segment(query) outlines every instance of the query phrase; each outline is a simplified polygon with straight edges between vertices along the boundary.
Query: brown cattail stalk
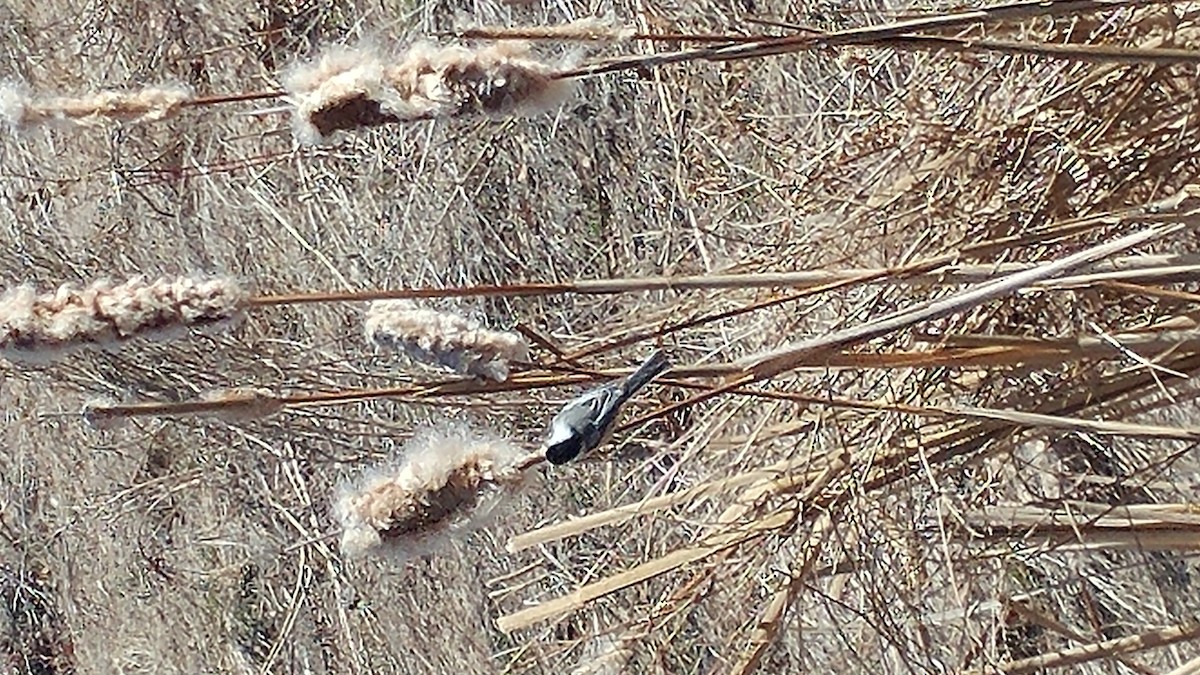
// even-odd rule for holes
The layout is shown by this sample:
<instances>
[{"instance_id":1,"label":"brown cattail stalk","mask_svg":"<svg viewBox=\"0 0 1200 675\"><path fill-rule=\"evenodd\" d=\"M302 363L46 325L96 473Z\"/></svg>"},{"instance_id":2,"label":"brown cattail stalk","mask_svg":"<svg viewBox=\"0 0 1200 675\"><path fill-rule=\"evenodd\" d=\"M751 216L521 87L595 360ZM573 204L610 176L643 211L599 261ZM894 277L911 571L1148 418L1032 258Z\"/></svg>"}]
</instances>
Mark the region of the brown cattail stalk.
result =
<instances>
[{"instance_id":1,"label":"brown cattail stalk","mask_svg":"<svg viewBox=\"0 0 1200 675\"><path fill-rule=\"evenodd\" d=\"M393 552L404 557L424 554L445 544L457 535L480 527L503 499L521 486L524 468L530 465L529 454L507 441L466 429L438 427L416 436L406 444L398 461L366 472L361 478L340 488L334 504L335 515L342 527L341 548L346 555L357 556L374 551Z\"/></svg>"},{"instance_id":2,"label":"brown cattail stalk","mask_svg":"<svg viewBox=\"0 0 1200 675\"><path fill-rule=\"evenodd\" d=\"M673 64L698 61L724 61L761 58L819 48L861 45L891 46L891 40L914 37L916 32L947 30L977 24L1014 20L1038 16L1052 16L1106 10L1137 4L1144 0L1060 0L1049 2L1038 0L1017 0L1013 2L949 13L936 13L881 25L859 27L828 33L814 33L807 31L799 35L781 36L762 36L759 40L729 45L722 45L646 55L628 56L587 64L575 69L560 71L554 76L564 78L586 77L631 69L651 69ZM1143 54L1148 62L1162 62ZM1037 50L1041 53L1051 55L1048 50Z\"/></svg>"},{"instance_id":3,"label":"brown cattail stalk","mask_svg":"<svg viewBox=\"0 0 1200 675\"><path fill-rule=\"evenodd\" d=\"M594 42L620 42L632 39L637 35L637 31L631 27L621 25L613 15L606 17L586 17L562 24L552 25L510 27L498 26L486 26L464 27L454 32L459 37L498 40L552 40Z\"/></svg>"},{"instance_id":4,"label":"brown cattail stalk","mask_svg":"<svg viewBox=\"0 0 1200 675\"><path fill-rule=\"evenodd\" d=\"M0 88L0 118L16 130L21 131L40 126L55 124L78 127L98 125L106 121L125 123L136 123L158 121L176 116L185 105L194 99L193 91L183 85L166 85L125 92L115 91L104 91L80 97L62 97L38 98L30 95L24 87L4 83Z\"/></svg>"},{"instance_id":5,"label":"brown cattail stalk","mask_svg":"<svg viewBox=\"0 0 1200 675\"><path fill-rule=\"evenodd\" d=\"M50 360L70 351L87 346L111 347L136 337L168 339L183 330L233 323L240 319L249 297L247 290L235 280L222 277L204 279L181 277L148 282L142 277L135 277L119 285L103 279L84 287L64 283L57 291L39 294L31 285L18 286L0 295L0 355L12 361L39 361Z\"/></svg>"},{"instance_id":6,"label":"brown cattail stalk","mask_svg":"<svg viewBox=\"0 0 1200 675\"><path fill-rule=\"evenodd\" d=\"M528 345L519 334L490 330L476 322L452 313L428 309L406 300L376 301L369 306L365 321L365 332L368 340L385 347L402 350L415 360L423 363L445 367L456 372L499 382L508 379L510 361L529 362Z\"/></svg>"},{"instance_id":7,"label":"brown cattail stalk","mask_svg":"<svg viewBox=\"0 0 1200 675\"><path fill-rule=\"evenodd\" d=\"M295 108L295 130L301 141L313 143L328 140L335 132L393 123L439 118L485 115L502 116L542 110L563 100L569 86L551 77L555 69L530 57L526 45L503 42L476 49L459 46L440 46L418 43L393 60L387 60L367 49L329 51L314 63L298 67L285 80L285 86Z\"/></svg>"},{"instance_id":8,"label":"brown cattail stalk","mask_svg":"<svg viewBox=\"0 0 1200 675\"><path fill-rule=\"evenodd\" d=\"M232 387L204 392L196 400L165 402L118 403L101 399L86 403L83 410L84 419L93 425L102 428L119 419L144 416L165 416L210 415L231 422L242 422L269 418L283 411L287 401L264 388L252 387Z\"/></svg>"}]
</instances>

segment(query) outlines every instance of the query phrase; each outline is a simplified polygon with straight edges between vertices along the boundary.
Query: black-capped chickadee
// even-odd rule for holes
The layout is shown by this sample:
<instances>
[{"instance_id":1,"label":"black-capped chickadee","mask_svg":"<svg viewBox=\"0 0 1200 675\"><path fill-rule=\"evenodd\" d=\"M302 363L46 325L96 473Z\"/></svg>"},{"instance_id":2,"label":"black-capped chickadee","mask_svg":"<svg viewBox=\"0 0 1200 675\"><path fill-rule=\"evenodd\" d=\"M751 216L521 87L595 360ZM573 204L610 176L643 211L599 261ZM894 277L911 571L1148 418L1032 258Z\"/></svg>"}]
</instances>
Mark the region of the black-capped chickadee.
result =
<instances>
[{"instance_id":1,"label":"black-capped chickadee","mask_svg":"<svg viewBox=\"0 0 1200 675\"><path fill-rule=\"evenodd\" d=\"M566 463L604 444L609 439L624 404L642 388L667 369L670 364L663 351L656 351L634 372L625 378L596 388L571 401L553 418L544 447L547 460L556 465Z\"/></svg>"}]
</instances>

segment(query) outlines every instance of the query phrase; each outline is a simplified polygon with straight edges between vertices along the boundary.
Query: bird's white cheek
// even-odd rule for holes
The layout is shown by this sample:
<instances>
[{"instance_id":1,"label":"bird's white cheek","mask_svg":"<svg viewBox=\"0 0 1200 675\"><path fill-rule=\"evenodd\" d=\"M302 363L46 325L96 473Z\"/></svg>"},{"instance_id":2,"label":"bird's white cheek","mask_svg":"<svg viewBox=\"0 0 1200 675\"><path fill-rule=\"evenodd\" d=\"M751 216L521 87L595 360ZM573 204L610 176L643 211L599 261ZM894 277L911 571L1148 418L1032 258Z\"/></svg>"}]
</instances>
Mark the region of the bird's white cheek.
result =
<instances>
[{"instance_id":1,"label":"bird's white cheek","mask_svg":"<svg viewBox=\"0 0 1200 675\"><path fill-rule=\"evenodd\" d=\"M564 425L554 424L551 428L550 433L546 441L547 446L552 446L570 439L574 435L571 429Z\"/></svg>"}]
</instances>

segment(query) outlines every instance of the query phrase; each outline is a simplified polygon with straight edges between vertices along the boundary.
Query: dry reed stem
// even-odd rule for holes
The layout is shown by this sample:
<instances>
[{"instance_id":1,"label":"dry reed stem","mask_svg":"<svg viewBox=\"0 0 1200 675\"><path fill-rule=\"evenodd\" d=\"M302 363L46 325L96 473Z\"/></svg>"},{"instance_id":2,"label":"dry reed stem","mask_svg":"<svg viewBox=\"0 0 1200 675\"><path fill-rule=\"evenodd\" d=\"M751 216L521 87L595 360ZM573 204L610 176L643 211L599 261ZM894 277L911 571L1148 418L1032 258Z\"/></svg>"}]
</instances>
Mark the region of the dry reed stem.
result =
<instances>
[{"instance_id":1,"label":"dry reed stem","mask_svg":"<svg viewBox=\"0 0 1200 675\"><path fill-rule=\"evenodd\" d=\"M236 280L224 277L209 278L179 277L148 282L141 276L119 284L102 279L83 288L68 283L51 293L39 294L30 284L10 289L0 296L0 355L14 361L49 361L73 350L90 346L113 347L136 337L167 339L189 329L226 325L240 319L249 294Z\"/></svg>"},{"instance_id":2,"label":"dry reed stem","mask_svg":"<svg viewBox=\"0 0 1200 675\"><path fill-rule=\"evenodd\" d=\"M941 13L874 26L868 26L832 32L781 37L770 37L749 43L684 50L642 56L617 58L586 65L556 74L557 77L570 78L585 77L624 70L655 68L673 64L697 61L724 61L761 58L824 47L886 45L898 38L921 37L912 35L920 31L936 31L992 22L1017 20L1039 16L1073 15L1148 3L1144 0L1054 0L1047 2L1036 0L1024 0L958 12ZM1154 4L1168 4L1166 0L1154 0Z\"/></svg>"},{"instance_id":3,"label":"dry reed stem","mask_svg":"<svg viewBox=\"0 0 1200 675\"><path fill-rule=\"evenodd\" d=\"M1167 533L1173 535L1187 535L1192 548L1200 547L1200 503L1162 503L1119 506L1073 502L1060 508L1050 509L1033 506L1014 506L998 505L983 512L968 514L969 520L994 532L1011 532L1032 535L1064 535L1084 537L1091 533L1115 532L1137 534Z\"/></svg>"},{"instance_id":4,"label":"dry reed stem","mask_svg":"<svg viewBox=\"0 0 1200 675\"><path fill-rule=\"evenodd\" d=\"M250 301L255 306L327 302L444 297L499 297L555 295L572 293L599 294L659 290L738 288L794 284L806 288L803 292L738 309L699 317L656 330L632 335L575 352L564 357L569 360L625 346L673 332L779 305L814 294L870 283L903 283L910 278L915 283L936 283L940 274L946 274L950 283L975 277L981 280L996 279L996 269L1015 271L1032 269L1027 265L1005 267L1004 263L976 266L962 266L957 261L966 256L981 256L1080 234L1102 226L1156 219L1179 208L1189 193L1182 191L1175 195L1139 205L1054 223L1017 234L970 244L952 252L900 267L827 272L813 271L786 273L594 280L549 284L542 283L493 286L484 285L441 289L436 288L293 294L256 297ZM1194 255L1137 256L1093 263L1091 276L1069 277L1068 288L1120 278L1137 278L1140 273L1161 280L1187 279L1194 275ZM1035 281L1031 286L1054 285L1054 279Z\"/></svg>"},{"instance_id":5,"label":"dry reed stem","mask_svg":"<svg viewBox=\"0 0 1200 675\"><path fill-rule=\"evenodd\" d=\"M941 415L1002 421L1018 427L1058 429L1104 435L1196 441L1200 440L1200 427L1172 427L1103 420L1090 420L1022 411L975 408L943 408L935 407L911 410L906 406L897 405L890 408L902 412L911 412L924 415Z\"/></svg>"},{"instance_id":6,"label":"dry reed stem","mask_svg":"<svg viewBox=\"0 0 1200 675\"><path fill-rule=\"evenodd\" d=\"M1175 669L1170 671L1165 675L1200 675L1200 657L1196 657Z\"/></svg>"},{"instance_id":7,"label":"dry reed stem","mask_svg":"<svg viewBox=\"0 0 1200 675\"><path fill-rule=\"evenodd\" d=\"M284 401L266 389L258 387L233 387L205 392L200 397L203 402L216 405L215 414L222 418L234 422L265 419L274 416L283 410Z\"/></svg>"},{"instance_id":8,"label":"dry reed stem","mask_svg":"<svg viewBox=\"0 0 1200 675\"><path fill-rule=\"evenodd\" d=\"M973 334L917 335L917 339L923 342L937 342L940 348L950 351L991 348L996 349L1024 349L1036 352L1043 351L1066 352L1092 355L1101 350L1116 351L1115 342L1123 350L1157 353L1170 349L1188 351L1200 344L1200 331L1163 329L1159 332L1150 332L1158 327L1152 326L1140 330L1136 329L1103 337L1088 336L1070 336L1059 338L1034 338L1018 335L977 335Z\"/></svg>"},{"instance_id":9,"label":"dry reed stem","mask_svg":"<svg viewBox=\"0 0 1200 675\"><path fill-rule=\"evenodd\" d=\"M364 326L368 340L383 347L401 350L418 362L444 367L456 372L499 382L505 381L509 375L509 367L512 362L529 362L528 346L520 334L490 330L478 323L453 313L424 308L405 300L372 302L367 311Z\"/></svg>"},{"instance_id":10,"label":"dry reed stem","mask_svg":"<svg viewBox=\"0 0 1200 675\"><path fill-rule=\"evenodd\" d=\"M83 412L85 419L94 424L102 426L107 422L122 418L152 416L212 415L230 422L241 422L264 419L274 416L284 409L286 400L265 389L256 387L232 387L204 392L197 400L174 402L113 403L104 401L92 401L85 404Z\"/></svg>"},{"instance_id":11,"label":"dry reed stem","mask_svg":"<svg viewBox=\"0 0 1200 675\"><path fill-rule=\"evenodd\" d=\"M741 530L731 530L718 533L706 539L696 546L677 550L650 561L584 586L568 594L502 617L497 622L498 629L509 633L578 610L593 601L629 586L640 583L686 565L706 558L713 554L739 545L782 529L794 522L795 514L791 512L781 512L758 520Z\"/></svg>"},{"instance_id":12,"label":"dry reed stem","mask_svg":"<svg viewBox=\"0 0 1200 675\"><path fill-rule=\"evenodd\" d=\"M870 321L864 324L793 344L741 360L748 374L758 381L786 371L798 358L860 343L921 323L966 310L1046 279L1054 277L1128 248L1152 241L1183 229L1183 224L1157 225L1039 266L1033 269L1015 273L943 299L935 300ZM1185 198L1189 205L1200 192L1200 186L1180 192L1180 204ZM1180 215L1180 220L1188 223L1193 214Z\"/></svg>"},{"instance_id":13,"label":"dry reed stem","mask_svg":"<svg viewBox=\"0 0 1200 675\"><path fill-rule=\"evenodd\" d=\"M20 131L51 124L80 127L97 125L107 121L126 123L138 123L158 121L176 116L195 97L189 88L178 85L151 87L129 92L106 91L75 98L64 97L36 98L28 95L22 87L10 84L0 84L0 118L15 130Z\"/></svg>"},{"instance_id":14,"label":"dry reed stem","mask_svg":"<svg viewBox=\"0 0 1200 675\"><path fill-rule=\"evenodd\" d=\"M1073 666L1101 659L1165 646L1200 637L1200 621L1192 619L1167 627L1148 631L1135 635L1092 643L1007 662L966 672L964 675L1022 675L1048 669Z\"/></svg>"},{"instance_id":15,"label":"dry reed stem","mask_svg":"<svg viewBox=\"0 0 1200 675\"><path fill-rule=\"evenodd\" d=\"M249 301L252 306L267 306L335 302L481 297L540 297L558 295L605 295L659 291L722 290L764 288L815 288L843 282L853 282L865 285L891 285L943 287L990 281L1009 274L1036 268L1038 264L1002 262L977 264L941 264L939 259L893 268L869 268L668 276L579 280L565 283L535 283L365 290L361 291L300 293L256 296ZM1110 281L1163 283L1189 281L1200 277L1200 257L1188 254L1121 257L1089 265L1089 273L1036 282L1030 287L1048 290L1072 289ZM912 271L929 266L929 272Z\"/></svg>"},{"instance_id":16,"label":"dry reed stem","mask_svg":"<svg viewBox=\"0 0 1200 675\"><path fill-rule=\"evenodd\" d=\"M1114 551L1185 553L1200 551L1200 533L1194 530L1106 531L1088 531L1082 534L1056 533L1043 532L1034 534L1023 534L1018 538L1015 533L1007 536L1002 548L993 552L1001 557L1015 553L1023 555L1054 553L1068 553ZM1012 539L1019 539L1019 543L1013 543Z\"/></svg>"},{"instance_id":17,"label":"dry reed stem","mask_svg":"<svg viewBox=\"0 0 1200 675\"><path fill-rule=\"evenodd\" d=\"M294 126L299 140L314 144L329 140L338 132L387 124L448 117L503 116L542 111L562 101L570 87L551 78L552 67L532 58L524 44L503 42L475 49L459 46L439 46L423 43L414 45L391 61L368 49L329 51L314 63L296 67L285 79L285 87L295 108Z\"/></svg>"},{"instance_id":18,"label":"dry reed stem","mask_svg":"<svg viewBox=\"0 0 1200 675\"><path fill-rule=\"evenodd\" d=\"M865 45L917 51L983 53L989 52L1014 55L1029 55L1076 61L1104 63L1144 63L1165 65L1200 62L1200 53L1194 50L1153 47L1123 47L1107 45L1040 43L1035 42L961 38L927 35L907 34L893 37L873 38ZM829 33L807 26L782 22L765 22L775 27L804 32L815 38L822 36L829 37Z\"/></svg>"},{"instance_id":19,"label":"dry reed stem","mask_svg":"<svg viewBox=\"0 0 1200 675\"><path fill-rule=\"evenodd\" d=\"M472 39L507 40L552 40L613 43L626 41L635 37L637 31L630 27L620 25L614 15L603 17L586 17L558 25L523 26L519 27L487 26L468 27L457 29L454 33L456 37Z\"/></svg>"},{"instance_id":20,"label":"dry reed stem","mask_svg":"<svg viewBox=\"0 0 1200 675\"><path fill-rule=\"evenodd\" d=\"M1153 354L1169 350L1178 357L1200 351L1200 340L1191 331L1169 331L1159 335L1143 333L1117 335L1126 351L1118 350L1104 340L1087 337L1057 340L1032 340L1021 337L952 335L946 337L947 342L984 345L979 347L869 353L850 352L816 356L795 365L797 369L920 369L1058 365L1082 361L1121 360L1127 352ZM627 375L631 369L608 369L549 376L531 371L501 382L450 380L407 386L308 393L275 394L255 389L263 399L257 404L236 400L112 403L90 403L85 413L92 419L128 417L215 414L234 420L239 416L238 408L269 404L271 411L250 417L266 417L282 408L338 405L385 398L415 403L439 398L486 395L509 391L524 391L588 383ZM889 411L915 415L999 420L1014 426L1089 431L1102 435L1193 440L1199 432L1195 428L1124 423L1118 421L1088 420L1033 412L988 408L918 406L734 386L724 393L850 410ZM701 367L678 367L664 384L687 389L708 390L707 386L680 379L687 377L716 377L741 373L736 364L712 364ZM673 492L637 505L617 507L632 514L656 510L686 497ZM704 484L692 489L702 491L741 484L750 473ZM585 525L603 513L579 519L578 526L588 529L598 525ZM509 544L519 550L527 547L520 535ZM570 528L569 523L546 527L547 535L559 527ZM1164 366L1153 366L1161 372L1180 376Z\"/></svg>"},{"instance_id":21,"label":"dry reed stem","mask_svg":"<svg viewBox=\"0 0 1200 675\"><path fill-rule=\"evenodd\" d=\"M740 545L786 528L795 523L800 505L806 505L847 467L849 457L839 455L810 481L807 476L786 481L768 481L756 484L740 495L736 503L725 510L717 519L717 531L704 538L695 546L677 550L655 559L581 587L570 593L502 617L496 622L501 631L510 632L578 610L591 602L627 587L640 583L687 565L733 549ZM769 494L791 494L801 481L805 484L803 494L793 498L781 509L737 527L732 526Z\"/></svg>"},{"instance_id":22,"label":"dry reed stem","mask_svg":"<svg viewBox=\"0 0 1200 675\"><path fill-rule=\"evenodd\" d=\"M797 593L804 587L813 571L815 561L824 547L827 537L834 526L830 513L826 512L816 519L805 542L805 555L798 569L790 572L788 581L773 594L760 613L759 619L749 637L749 643L743 650L730 672L739 675L747 675L757 670L767 649L777 637L788 610Z\"/></svg>"},{"instance_id":23,"label":"dry reed stem","mask_svg":"<svg viewBox=\"0 0 1200 675\"><path fill-rule=\"evenodd\" d=\"M1025 601L1010 601L1004 603L1004 607L1011 610L1025 620L1048 629L1066 637L1075 642L1083 644L1089 642L1088 638L1056 619L1032 608L1027 606ZM1143 675L1156 675L1157 671L1149 668L1124 655L1114 655L1114 659L1134 671Z\"/></svg>"},{"instance_id":24,"label":"dry reed stem","mask_svg":"<svg viewBox=\"0 0 1200 675\"><path fill-rule=\"evenodd\" d=\"M552 524L514 536L507 542L506 549L511 553L578 535L604 526L615 525L638 516L647 515L679 504L747 485L760 483L764 480L801 467L801 460L788 460L760 470L747 472L697 485L687 489L616 507L592 514Z\"/></svg>"},{"instance_id":25,"label":"dry reed stem","mask_svg":"<svg viewBox=\"0 0 1200 675\"><path fill-rule=\"evenodd\" d=\"M367 471L358 479L341 487L334 503L335 515L342 527L341 548L347 556L358 556L377 551L394 553L402 557L426 554L451 541L454 535L463 534L480 526L494 511L502 498L520 487L529 454L507 441L461 428L445 427L429 430L407 442L397 462Z\"/></svg>"},{"instance_id":26,"label":"dry reed stem","mask_svg":"<svg viewBox=\"0 0 1200 675\"><path fill-rule=\"evenodd\" d=\"M1012 41L981 40L922 35L913 35L885 39L882 46L898 49L978 53L983 52L1017 55L1027 55L1085 62L1170 65L1200 63L1200 51L1188 49L1129 47L1080 44L1049 44Z\"/></svg>"}]
</instances>

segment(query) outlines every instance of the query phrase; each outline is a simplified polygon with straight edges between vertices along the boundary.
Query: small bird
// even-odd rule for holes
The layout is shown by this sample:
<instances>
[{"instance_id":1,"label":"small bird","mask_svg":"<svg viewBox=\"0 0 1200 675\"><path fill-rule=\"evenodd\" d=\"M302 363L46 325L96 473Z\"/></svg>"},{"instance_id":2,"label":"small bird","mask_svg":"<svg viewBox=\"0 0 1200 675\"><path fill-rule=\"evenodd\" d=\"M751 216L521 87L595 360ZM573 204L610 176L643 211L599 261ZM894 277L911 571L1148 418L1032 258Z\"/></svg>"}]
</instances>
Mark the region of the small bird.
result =
<instances>
[{"instance_id":1,"label":"small bird","mask_svg":"<svg viewBox=\"0 0 1200 675\"><path fill-rule=\"evenodd\" d=\"M569 402L551 421L548 437L544 444L546 460L557 465L564 464L604 444L611 436L622 408L636 393L668 368L670 364L663 351L655 351L637 370L625 378L596 388Z\"/></svg>"}]
</instances>

